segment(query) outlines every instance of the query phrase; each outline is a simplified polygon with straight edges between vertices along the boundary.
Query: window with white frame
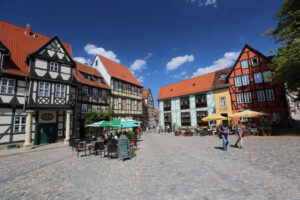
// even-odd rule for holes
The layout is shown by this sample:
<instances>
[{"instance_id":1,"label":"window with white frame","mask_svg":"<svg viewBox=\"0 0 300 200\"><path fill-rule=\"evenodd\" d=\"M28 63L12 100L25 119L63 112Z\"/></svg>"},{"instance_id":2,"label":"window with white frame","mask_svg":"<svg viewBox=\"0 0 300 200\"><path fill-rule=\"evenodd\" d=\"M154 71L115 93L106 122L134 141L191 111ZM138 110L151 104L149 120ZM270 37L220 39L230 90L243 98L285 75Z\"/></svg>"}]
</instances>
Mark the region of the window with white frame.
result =
<instances>
[{"instance_id":1,"label":"window with white frame","mask_svg":"<svg viewBox=\"0 0 300 200\"><path fill-rule=\"evenodd\" d=\"M248 68L248 60L242 60L241 63L241 68L244 69Z\"/></svg>"},{"instance_id":2,"label":"window with white frame","mask_svg":"<svg viewBox=\"0 0 300 200\"><path fill-rule=\"evenodd\" d=\"M98 96L98 89L97 88L93 88L93 96L96 97Z\"/></svg>"},{"instance_id":3,"label":"window with white frame","mask_svg":"<svg viewBox=\"0 0 300 200\"><path fill-rule=\"evenodd\" d=\"M226 98L224 97L220 97L220 106L222 107L226 106Z\"/></svg>"},{"instance_id":4,"label":"window with white frame","mask_svg":"<svg viewBox=\"0 0 300 200\"><path fill-rule=\"evenodd\" d=\"M81 112L84 113L86 113L88 111L87 106L87 104L82 104Z\"/></svg>"},{"instance_id":5,"label":"window with white frame","mask_svg":"<svg viewBox=\"0 0 300 200\"><path fill-rule=\"evenodd\" d=\"M101 92L102 94L101 93L102 98L106 98L106 90L102 90Z\"/></svg>"},{"instance_id":6,"label":"window with white frame","mask_svg":"<svg viewBox=\"0 0 300 200\"><path fill-rule=\"evenodd\" d=\"M134 111L135 109L135 101L132 101L131 104L131 110Z\"/></svg>"},{"instance_id":7,"label":"window with white frame","mask_svg":"<svg viewBox=\"0 0 300 200\"><path fill-rule=\"evenodd\" d=\"M280 122L280 117L278 113L279 112L274 112L276 111L272 112L271 113L270 117L272 122L276 124L279 124Z\"/></svg>"},{"instance_id":8,"label":"window with white frame","mask_svg":"<svg viewBox=\"0 0 300 200\"><path fill-rule=\"evenodd\" d=\"M87 95L88 93L88 87L84 86L82 88L82 93L83 95Z\"/></svg>"},{"instance_id":9,"label":"window with white frame","mask_svg":"<svg viewBox=\"0 0 300 200\"><path fill-rule=\"evenodd\" d=\"M131 86L131 94L134 94L135 89L134 86Z\"/></svg>"},{"instance_id":10,"label":"window with white frame","mask_svg":"<svg viewBox=\"0 0 300 200\"><path fill-rule=\"evenodd\" d=\"M238 104L243 104L244 102L244 100L243 93L237 93L236 95L236 99Z\"/></svg>"},{"instance_id":11,"label":"window with white frame","mask_svg":"<svg viewBox=\"0 0 300 200\"><path fill-rule=\"evenodd\" d=\"M122 110L126 110L126 99L122 99Z\"/></svg>"},{"instance_id":12,"label":"window with white frame","mask_svg":"<svg viewBox=\"0 0 300 200\"><path fill-rule=\"evenodd\" d=\"M247 103L251 103L252 101L252 96L251 92L248 92L244 93L244 102Z\"/></svg>"},{"instance_id":13,"label":"window with white frame","mask_svg":"<svg viewBox=\"0 0 300 200\"><path fill-rule=\"evenodd\" d=\"M236 77L234 78L235 86L238 87L242 86L242 84L241 77Z\"/></svg>"},{"instance_id":14,"label":"window with white frame","mask_svg":"<svg viewBox=\"0 0 300 200\"><path fill-rule=\"evenodd\" d=\"M39 96L49 97L50 95L50 83L46 82L39 82L39 86L38 95Z\"/></svg>"},{"instance_id":15,"label":"window with white frame","mask_svg":"<svg viewBox=\"0 0 300 200\"><path fill-rule=\"evenodd\" d=\"M138 102L138 110L141 111L142 111L142 102Z\"/></svg>"},{"instance_id":16,"label":"window with white frame","mask_svg":"<svg viewBox=\"0 0 300 200\"><path fill-rule=\"evenodd\" d=\"M118 81L114 81L114 90L119 90L119 82Z\"/></svg>"},{"instance_id":17,"label":"window with white frame","mask_svg":"<svg viewBox=\"0 0 300 200\"><path fill-rule=\"evenodd\" d=\"M50 71L53 71L58 72L59 70L59 64L57 62L51 61L50 64Z\"/></svg>"},{"instance_id":18,"label":"window with white frame","mask_svg":"<svg viewBox=\"0 0 300 200\"><path fill-rule=\"evenodd\" d=\"M274 90L272 89L267 89L265 90L266 96L266 100L269 101L274 101L275 99Z\"/></svg>"},{"instance_id":19,"label":"window with white frame","mask_svg":"<svg viewBox=\"0 0 300 200\"><path fill-rule=\"evenodd\" d=\"M98 110L97 105L92 105L92 110L93 112L97 112Z\"/></svg>"},{"instance_id":20,"label":"window with white frame","mask_svg":"<svg viewBox=\"0 0 300 200\"><path fill-rule=\"evenodd\" d=\"M262 73L260 72L256 73L254 73L254 79L255 83L262 83L263 82Z\"/></svg>"},{"instance_id":21,"label":"window with white frame","mask_svg":"<svg viewBox=\"0 0 300 200\"><path fill-rule=\"evenodd\" d=\"M271 71L265 71L264 70L263 75L264 82L269 83L267 82L272 82L272 76Z\"/></svg>"},{"instance_id":22,"label":"window with white frame","mask_svg":"<svg viewBox=\"0 0 300 200\"><path fill-rule=\"evenodd\" d=\"M255 58L251 58L251 66L254 67L259 65L259 61L258 57L253 57Z\"/></svg>"},{"instance_id":23,"label":"window with white frame","mask_svg":"<svg viewBox=\"0 0 300 200\"><path fill-rule=\"evenodd\" d=\"M118 104L118 99L116 97L114 100L114 109L118 109L119 105Z\"/></svg>"},{"instance_id":24,"label":"window with white frame","mask_svg":"<svg viewBox=\"0 0 300 200\"><path fill-rule=\"evenodd\" d=\"M2 94L14 94L15 86L15 80L13 79L1 78L0 85L1 90L0 88L1 95Z\"/></svg>"},{"instance_id":25,"label":"window with white frame","mask_svg":"<svg viewBox=\"0 0 300 200\"><path fill-rule=\"evenodd\" d=\"M106 111L106 107L105 106L101 106L101 108L100 106L101 112L105 112Z\"/></svg>"},{"instance_id":26,"label":"window with white frame","mask_svg":"<svg viewBox=\"0 0 300 200\"><path fill-rule=\"evenodd\" d=\"M259 90L258 92L257 90L257 101L260 102L265 102L265 92L263 90Z\"/></svg>"},{"instance_id":27,"label":"window with white frame","mask_svg":"<svg viewBox=\"0 0 300 200\"><path fill-rule=\"evenodd\" d=\"M14 133L18 133L25 132L26 124L26 116L15 116L14 119L14 124L13 128L14 127L13 131Z\"/></svg>"},{"instance_id":28,"label":"window with white frame","mask_svg":"<svg viewBox=\"0 0 300 200\"><path fill-rule=\"evenodd\" d=\"M64 98L65 98L65 85L61 84L56 84L55 97Z\"/></svg>"},{"instance_id":29,"label":"window with white frame","mask_svg":"<svg viewBox=\"0 0 300 200\"><path fill-rule=\"evenodd\" d=\"M245 86L250 84L249 79L249 75L243 75L242 78L242 85Z\"/></svg>"},{"instance_id":30,"label":"window with white frame","mask_svg":"<svg viewBox=\"0 0 300 200\"><path fill-rule=\"evenodd\" d=\"M126 83L122 83L122 92L126 92L127 87Z\"/></svg>"}]
</instances>

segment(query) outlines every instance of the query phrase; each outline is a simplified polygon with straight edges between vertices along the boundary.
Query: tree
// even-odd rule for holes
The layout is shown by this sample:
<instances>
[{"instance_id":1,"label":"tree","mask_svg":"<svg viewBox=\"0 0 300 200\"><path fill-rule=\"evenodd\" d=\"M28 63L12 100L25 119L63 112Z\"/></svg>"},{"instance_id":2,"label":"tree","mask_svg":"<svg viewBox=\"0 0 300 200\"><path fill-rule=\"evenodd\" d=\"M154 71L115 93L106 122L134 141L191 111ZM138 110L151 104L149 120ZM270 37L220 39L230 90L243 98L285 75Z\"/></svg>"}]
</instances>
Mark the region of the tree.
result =
<instances>
[{"instance_id":1,"label":"tree","mask_svg":"<svg viewBox=\"0 0 300 200\"><path fill-rule=\"evenodd\" d=\"M274 71L273 76L275 81L286 84L287 89L291 90L297 93L298 99L300 98L300 0L285 0L281 5L281 10L273 18L278 21L276 28L268 30L264 35L271 36L275 43L279 44L276 54L271 61L271 67Z\"/></svg>"}]
</instances>

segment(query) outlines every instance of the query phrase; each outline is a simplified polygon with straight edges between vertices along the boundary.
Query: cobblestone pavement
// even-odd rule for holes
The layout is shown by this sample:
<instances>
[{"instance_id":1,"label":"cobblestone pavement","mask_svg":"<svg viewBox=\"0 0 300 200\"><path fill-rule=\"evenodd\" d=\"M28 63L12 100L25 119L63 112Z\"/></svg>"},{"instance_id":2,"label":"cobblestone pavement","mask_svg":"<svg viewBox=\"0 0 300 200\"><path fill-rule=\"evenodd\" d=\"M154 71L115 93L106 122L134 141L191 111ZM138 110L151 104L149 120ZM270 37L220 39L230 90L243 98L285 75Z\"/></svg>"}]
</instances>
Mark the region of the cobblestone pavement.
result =
<instances>
[{"instance_id":1,"label":"cobblestone pavement","mask_svg":"<svg viewBox=\"0 0 300 200\"><path fill-rule=\"evenodd\" d=\"M70 147L59 144L48 145L31 151L17 150L6 150L0 153L0 199L120 199L229 199L300 199L300 137L287 136L273 137L246 137L245 149L230 148L228 152L220 150L221 142L216 136L208 136L178 137L165 133L160 134L153 133L144 135L138 145L137 157L124 162L113 159L102 158L93 155L77 158L76 153L71 151ZM231 136L231 144L236 136Z\"/></svg>"}]
</instances>

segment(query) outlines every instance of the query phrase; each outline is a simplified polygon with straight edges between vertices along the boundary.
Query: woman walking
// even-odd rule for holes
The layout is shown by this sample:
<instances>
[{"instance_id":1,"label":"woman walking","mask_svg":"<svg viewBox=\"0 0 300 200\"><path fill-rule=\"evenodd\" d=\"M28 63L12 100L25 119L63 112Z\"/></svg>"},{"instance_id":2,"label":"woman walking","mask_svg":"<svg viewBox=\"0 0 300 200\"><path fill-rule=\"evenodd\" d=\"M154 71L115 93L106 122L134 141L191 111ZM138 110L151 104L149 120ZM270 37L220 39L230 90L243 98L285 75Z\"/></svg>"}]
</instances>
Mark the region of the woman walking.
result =
<instances>
[{"instance_id":1,"label":"woman walking","mask_svg":"<svg viewBox=\"0 0 300 200\"><path fill-rule=\"evenodd\" d=\"M239 120L238 123L236 127L236 134L238 138L237 139L235 145L235 147L243 148L243 131L241 126L241 122Z\"/></svg>"},{"instance_id":2,"label":"woman walking","mask_svg":"<svg viewBox=\"0 0 300 200\"><path fill-rule=\"evenodd\" d=\"M229 129L227 124L224 120L222 126L221 124L218 131L220 132L222 140L223 140L223 150L227 151L227 149L229 142Z\"/></svg>"}]
</instances>

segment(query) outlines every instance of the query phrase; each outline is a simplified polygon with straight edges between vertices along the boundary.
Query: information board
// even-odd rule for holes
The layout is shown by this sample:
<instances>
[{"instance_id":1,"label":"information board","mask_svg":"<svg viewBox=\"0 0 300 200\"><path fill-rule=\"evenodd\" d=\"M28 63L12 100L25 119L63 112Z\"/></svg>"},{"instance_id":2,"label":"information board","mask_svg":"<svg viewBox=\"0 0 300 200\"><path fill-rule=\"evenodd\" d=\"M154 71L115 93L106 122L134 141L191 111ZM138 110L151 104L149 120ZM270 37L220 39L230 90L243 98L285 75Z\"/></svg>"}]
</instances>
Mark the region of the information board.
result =
<instances>
[{"instance_id":1,"label":"information board","mask_svg":"<svg viewBox=\"0 0 300 200\"><path fill-rule=\"evenodd\" d=\"M123 160L129 158L130 158L130 152L129 141L126 135L123 134L119 137L118 142L119 154L118 152L119 159Z\"/></svg>"}]
</instances>

